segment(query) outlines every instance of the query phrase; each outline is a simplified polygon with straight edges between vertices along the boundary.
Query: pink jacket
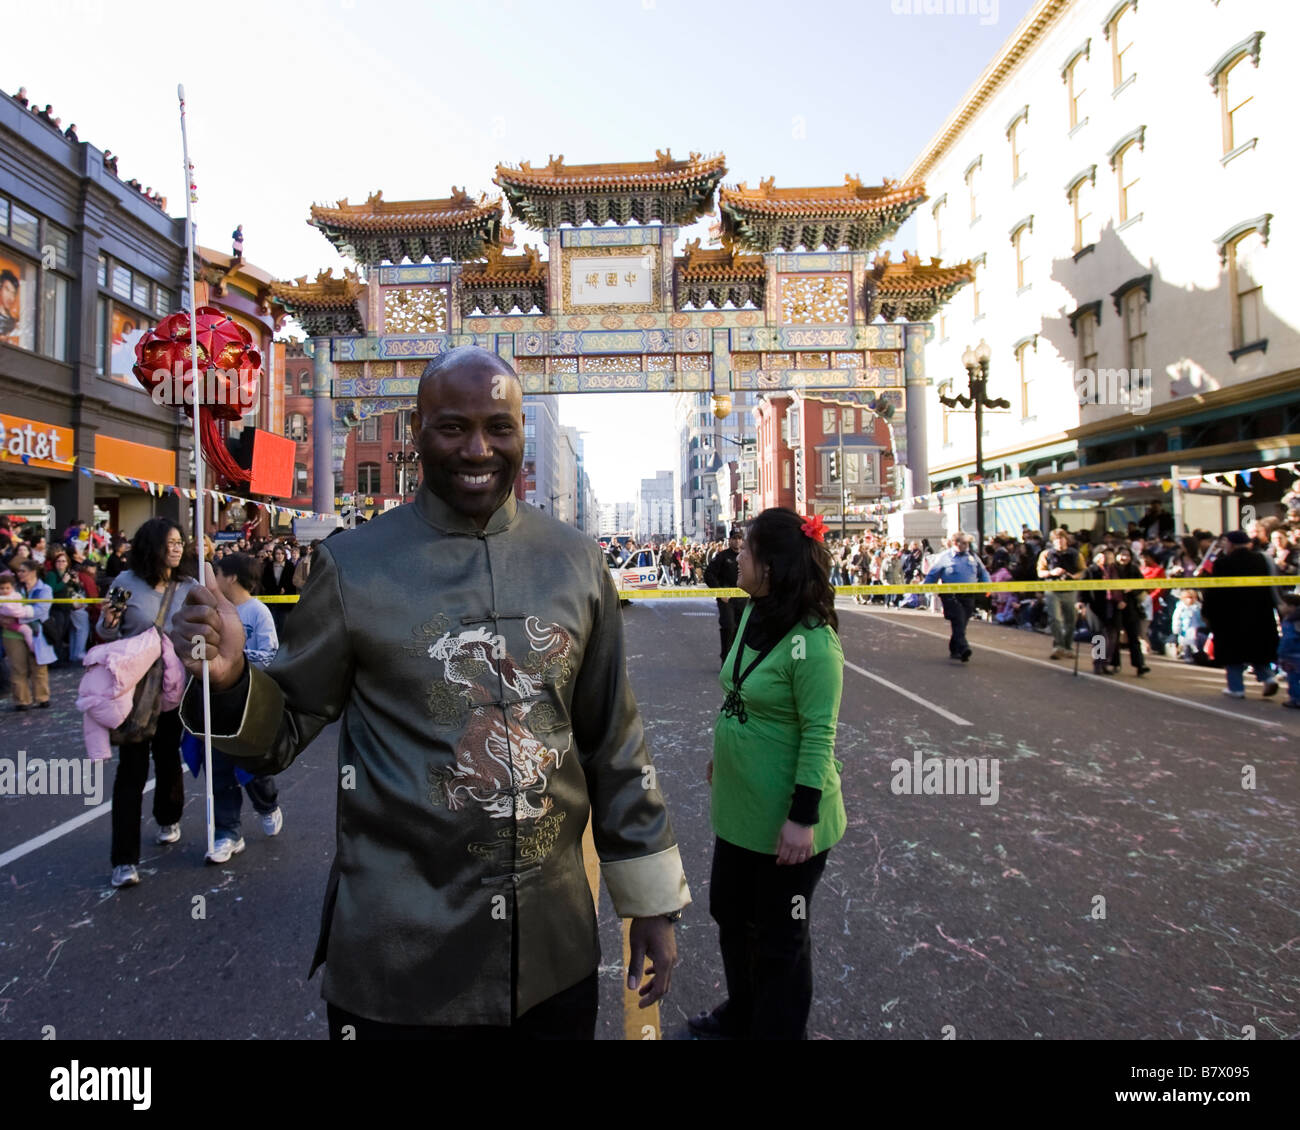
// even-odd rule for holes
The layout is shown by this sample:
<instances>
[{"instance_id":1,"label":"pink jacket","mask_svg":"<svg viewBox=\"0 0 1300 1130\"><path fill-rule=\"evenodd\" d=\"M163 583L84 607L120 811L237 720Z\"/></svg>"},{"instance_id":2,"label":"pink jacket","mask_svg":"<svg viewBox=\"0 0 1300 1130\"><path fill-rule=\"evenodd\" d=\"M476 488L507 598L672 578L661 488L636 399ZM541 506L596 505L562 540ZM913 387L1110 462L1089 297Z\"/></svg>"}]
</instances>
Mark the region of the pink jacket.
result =
<instances>
[{"instance_id":1,"label":"pink jacket","mask_svg":"<svg viewBox=\"0 0 1300 1130\"><path fill-rule=\"evenodd\" d=\"M162 710L171 710L179 704L185 687L185 671L170 641L155 629L134 636L97 645L87 652L83 661L86 671L80 684L76 707L83 712L83 727L88 757L93 760L104 760L111 756L110 731L124 723L132 711L134 688L161 653L163 659Z\"/></svg>"}]
</instances>

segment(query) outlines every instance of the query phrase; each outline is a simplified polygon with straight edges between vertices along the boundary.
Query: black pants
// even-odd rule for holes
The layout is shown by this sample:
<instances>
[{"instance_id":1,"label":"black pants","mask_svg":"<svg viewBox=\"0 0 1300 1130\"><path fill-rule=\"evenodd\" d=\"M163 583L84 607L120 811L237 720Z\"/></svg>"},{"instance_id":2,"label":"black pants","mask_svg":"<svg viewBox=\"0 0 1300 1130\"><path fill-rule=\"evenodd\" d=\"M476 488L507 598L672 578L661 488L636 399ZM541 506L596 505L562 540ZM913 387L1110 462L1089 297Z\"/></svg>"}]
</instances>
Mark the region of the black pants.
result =
<instances>
[{"instance_id":1,"label":"black pants","mask_svg":"<svg viewBox=\"0 0 1300 1130\"><path fill-rule=\"evenodd\" d=\"M160 826L179 823L184 803L183 775L179 750L182 732L178 708L160 713L154 737L146 742L123 744L119 749L118 766L114 782L111 813L112 825L111 863L114 867L125 864L138 864L140 857L140 831L143 791L147 780L150 755L154 761L156 784L153 805L153 817Z\"/></svg>"},{"instance_id":2,"label":"black pants","mask_svg":"<svg viewBox=\"0 0 1300 1130\"><path fill-rule=\"evenodd\" d=\"M717 599L721 646L720 658L724 660L731 649L739 621L748 603L748 598Z\"/></svg>"},{"instance_id":3,"label":"black pants","mask_svg":"<svg viewBox=\"0 0 1300 1130\"><path fill-rule=\"evenodd\" d=\"M966 637L966 625L974 613L974 598L970 596L949 596L940 594L945 618L951 622L950 655L959 657L969 649Z\"/></svg>"},{"instance_id":4,"label":"black pants","mask_svg":"<svg viewBox=\"0 0 1300 1130\"><path fill-rule=\"evenodd\" d=\"M825 868L828 855L827 850L798 865L777 866L776 856L753 852L717 838L715 844L710 883L710 913L719 926L719 939L729 996L719 1015L724 1028L739 1039L803 1040L813 993L810 909L813 892Z\"/></svg>"},{"instance_id":5,"label":"black pants","mask_svg":"<svg viewBox=\"0 0 1300 1130\"><path fill-rule=\"evenodd\" d=\"M1141 645L1140 621L1138 617L1121 613L1121 626L1126 636L1127 645L1132 666L1136 670L1146 666ZM1114 667L1120 668L1120 656L1118 646L1112 662Z\"/></svg>"},{"instance_id":6,"label":"black pants","mask_svg":"<svg viewBox=\"0 0 1300 1130\"><path fill-rule=\"evenodd\" d=\"M593 1040L599 1002L597 974L594 970L586 979L540 1003L516 1019L510 1027L481 1025L462 1027L390 1024L364 1019L332 1004L326 1005L331 1040L343 1040L343 1025L354 1026L351 1038L362 1040Z\"/></svg>"}]
</instances>

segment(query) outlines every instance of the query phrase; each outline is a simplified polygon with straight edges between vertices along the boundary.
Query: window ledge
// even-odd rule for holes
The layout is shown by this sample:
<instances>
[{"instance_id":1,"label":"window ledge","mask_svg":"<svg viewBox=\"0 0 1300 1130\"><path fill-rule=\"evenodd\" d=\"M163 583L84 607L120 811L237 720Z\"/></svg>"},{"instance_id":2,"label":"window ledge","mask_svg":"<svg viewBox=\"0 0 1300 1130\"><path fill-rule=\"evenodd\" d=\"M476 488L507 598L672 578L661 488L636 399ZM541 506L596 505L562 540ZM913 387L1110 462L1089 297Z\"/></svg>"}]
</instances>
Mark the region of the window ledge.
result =
<instances>
[{"instance_id":1,"label":"window ledge","mask_svg":"<svg viewBox=\"0 0 1300 1130\"><path fill-rule=\"evenodd\" d=\"M972 219L969 226L973 227L974 225L978 223L982 220L982 216L978 215Z\"/></svg>"},{"instance_id":2,"label":"window ledge","mask_svg":"<svg viewBox=\"0 0 1300 1130\"><path fill-rule=\"evenodd\" d=\"M1019 287L1016 291L1017 298L1018 297L1028 292L1032 289L1032 283Z\"/></svg>"},{"instance_id":3,"label":"window ledge","mask_svg":"<svg viewBox=\"0 0 1300 1130\"><path fill-rule=\"evenodd\" d=\"M1088 124L1089 118L1086 116L1075 125L1076 126L1071 127L1067 135L1072 138L1074 136Z\"/></svg>"},{"instance_id":4,"label":"window ledge","mask_svg":"<svg viewBox=\"0 0 1300 1130\"><path fill-rule=\"evenodd\" d=\"M941 345L945 345L949 342L950 338L949 336L945 336L938 340L937 344Z\"/></svg>"},{"instance_id":5,"label":"window ledge","mask_svg":"<svg viewBox=\"0 0 1300 1130\"><path fill-rule=\"evenodd\" d=\"M1120 83L1112 92L1112 98L1116 98L1125 90L1135 82L1137 75L1134 73Z\"/></svg>"},{"instance_id":6,"label":"window ledge","mask_svg":"<svg viewBox=\"0 0 1300 1130\"><path fill-rule=\"evenodd\" d=\"M1115 229L1118 232L1123 230L1142 221L1145 213L1140 213L1131 217L1118 225Z\"/></svg>"},{"instance_id":7,"label":"window ledge","mask_svg":"<svg viewBox=\"0 0 1300 1130\"><path fill-rule=\"evenodd\" d=\"M1240 357L1253 352L1266 352L1269 339L1265 338L1242 346L1238 348L1229 351L1229 356L1232 361L1236 362Z\"/></svg>"},{"instance_id":8,"label":"window ledge","mask_svg":"<svg viewBox=\"0 0 1300 1130\"><path fill-rule=\"evenodd\" d=\"M1221 164L1225 166L1236 157L1255 148L1258 141L1257 136L1231 150L1220 158Z\"/></svg>"},{"instance_id":9,"label":"window ledge","mask_svg":"<svg viewBox=\"0 0 1300 1130\"><path fill-rule=\"evenodd\" d=\"M1012 185L1013 188L1019 185L1027 179L1027 173L1023 173L1014 179Z\"/></svg>"},{"instance_id":10,"label":"window ledge","mask_svg":"<svg viewBox=\"0 0 1300 1130\"><path fill-rule=\"evenodd\" d=\"M986 318L987 315L985 313L981 313L976 315L972 318L972 322L978 322Z\"/></svg>"},{"instance_id":11,"label":"window ledge","mask_svg":"<svg viewBox=\"0 0 1300 1130\"><path fill-rule=\"evenodd\" d=\"M1020 425L1024 426L1037 423L1037 415L1023 416L1020 421Z\"/></svg>"},{"instance_id":12,"label":"window ledge","mask_svg":"<svg viewBox=\"0 0 1300 1130\"><path fill-rule=\"evenodd\" d=\"M1091 253L1095 250L1095 242L1086 245L1077 250L1073 256L1073 261L1077 263L1085 256Z\"/></svg>"}]
</instances>

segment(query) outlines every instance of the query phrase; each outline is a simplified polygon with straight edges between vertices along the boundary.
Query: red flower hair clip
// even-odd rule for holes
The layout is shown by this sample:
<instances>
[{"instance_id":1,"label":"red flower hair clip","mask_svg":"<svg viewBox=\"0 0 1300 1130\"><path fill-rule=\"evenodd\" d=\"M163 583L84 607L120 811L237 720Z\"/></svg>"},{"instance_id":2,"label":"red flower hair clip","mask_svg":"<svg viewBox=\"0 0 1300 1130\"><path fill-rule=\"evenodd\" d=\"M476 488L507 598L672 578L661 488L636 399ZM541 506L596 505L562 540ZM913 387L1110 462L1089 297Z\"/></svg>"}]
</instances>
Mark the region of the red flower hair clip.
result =
<instances>
[{"instance_id":1,"label":"red flower hair clip","mask_svg":"<svg viewBox=\"0 0 1300 1130\"><path fill-rule=\"evenodd\" d=\"M813 540L823 543L826 530L825 523L820 515L812 515L804 519L801 528L803 534Z\"/></svg>"}]
</instances>

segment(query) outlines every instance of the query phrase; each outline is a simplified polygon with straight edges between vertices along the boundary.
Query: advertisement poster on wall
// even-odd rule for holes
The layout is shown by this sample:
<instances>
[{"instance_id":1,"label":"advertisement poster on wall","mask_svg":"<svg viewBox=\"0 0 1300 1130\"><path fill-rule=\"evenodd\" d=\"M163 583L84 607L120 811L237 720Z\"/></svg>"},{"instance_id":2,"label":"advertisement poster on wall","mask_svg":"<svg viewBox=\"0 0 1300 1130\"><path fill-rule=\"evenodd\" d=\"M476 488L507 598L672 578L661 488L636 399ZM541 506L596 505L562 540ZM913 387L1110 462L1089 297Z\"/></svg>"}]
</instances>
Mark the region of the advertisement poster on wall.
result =
<instances>
[{"instance_id":1,"label":"advertisement poster on wall","mask_svg":"<svg viewBox=\"0 0 1300 1130\"><path fill-rule=\"evenodd\" d=\"M133 312L114 306L111 312L111 359L110 372L114 379L139 387L139 383L133 375L132 370L136 362L135 347L139 340L152 327L149 320Z\"/></svg>"},{"instance_id":2,"label":"advertisement poster on wall","mask_svg":"<svg viewBox=\"0 0 1300 1130\"><path fill-rule=\"evenodd\" d=\"M33 264L0 255L0 342L30 350L34 349L35 305L36 272Z\"/></svg>"}]
</instances>

